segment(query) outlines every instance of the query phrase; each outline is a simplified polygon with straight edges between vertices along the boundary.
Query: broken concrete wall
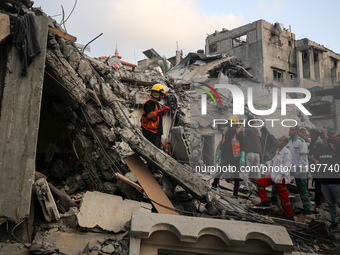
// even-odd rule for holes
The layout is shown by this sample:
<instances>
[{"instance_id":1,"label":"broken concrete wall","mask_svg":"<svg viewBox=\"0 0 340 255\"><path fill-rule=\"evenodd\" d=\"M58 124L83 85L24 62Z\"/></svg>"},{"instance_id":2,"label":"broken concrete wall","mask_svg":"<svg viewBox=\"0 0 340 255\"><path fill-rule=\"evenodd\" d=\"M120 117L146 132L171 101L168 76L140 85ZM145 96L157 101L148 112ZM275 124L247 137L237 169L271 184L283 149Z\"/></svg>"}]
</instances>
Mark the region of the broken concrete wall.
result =
<instances>
[{"instance_id":1,"label":"broken concrete wall","mask_svg":"<svg viewBox=\"0 0 340 255\"><path fill-rule=\"evenodd\" d=\"M183 60L181 64L172 69L168 74L174 84L191 84L191 90L185 92L190 98L190 105L186 106L190 109L190 115L189 124L191 127L191 138L195 139L195 131L198 127L200 135L208 134L215 135L215 141L221 141L222 135L222 130L226 128L226 125L218 125L213 128L213 123L214 119L226 119L233 114L234 109L233 94L227 89L215 89L221 98L223 105L214 106L214 102L209 98L207 102L207 115L201 115L201 95L206 93L199 89L204 83L213 87L217 84L232 84L236 86L243 92L244 98L244 104L237 108L244 107L244 115L238 115L239 119L242 121L250 117L254 119L259 119L258 128L262 130L262 145L266 145L265 152L271 152L270 154L266 154L264 158L267 159L271 157L276 148L276 139L283 135L288 135L288 126L294 122L281 124L282 120L291 119L296 120L297 125L309 129L315 128L308 117L301 113L299 109L291 105L288 105L286 116L281 115L280 99L278 102L276 110L271 114L262 116L253 114L248 106L247 100L248 94L248 87L252 87L253 105L255 109L264 110L272 108L273 89L275 85L262 83L252 76L241 66L241 62L234 57L223 56L211 58L204 58L199 54L193 54ZM199 159L203 157L200 150L195 148L203 148L203 144L199 145L197 142L191 141L196 145L190 149L198 151L193 155ZM218 146L218 142L214 146L214 152ZM275 119L275 123L269 119ZM197 63L199 57L200 64Z\"/></svg>"},{"instance_id":2,"label":"broken concrete wall","mask_svg":"<svg viewBox=\"0 0 340 255\"><path fill-rule=\"evenodd\" d=\"M45 17L34 17L35 21L41 53L36 56L31 64L28 68L28 74L24 76L21 74L22 70L21 62L18 51L13 44L8 55L6 66L6 73L3 82L1 82L1 97L0 134L0 178L2 181L0 185L0 192L2 195L0 199L0 205L1 211L0 216L4 216L14 222L18 223L29 216L32 187L34 180L33 174L35 169L36 147L37 142L39 121L44 69L45 65L47 37L47 21Z\"/></svg>"},{"instance_id":3,"label":"broken concrete wall","mask_svg":"<svg viewBox=\"0 0 340 255\"><path fill-rule=\"evenodd\" d=\"M75 47L72 43L50 33L48 42L46 75L51 83L47 87L54 83L53 88L49 89L47 96L55 97L67 103L58 110L66 116L65 128L60 130L65 140L72 138L64 143L70 143L67 148L73 154L73 158L77 157L79 163L74 165L73 169L66 170L69 174L82 168L83 173L88 172L88 179L84 181L86 185L100 191L107 191L102 180L112 182L107 177L126 170L118 152L113 149L116 142L125 141L136 152L145 159L153 164L196 197L200 199L205 199L208 189L205 182L191 178L191 170L189 166L180 164L174 159L158 149L145 139L141 132L139 127L133 126L128 117L131 102L129 95L130 89L112 76L108 76L105 70L105 75L97 72L99 66L93 66ZM58 164L56 169L64 169L63 164ZM42 168L47 167L46 163L42 164ZM53 107L58 104L53 102ZM113 69L108 71L114 73Z\"/></svg>"}]
</instances>

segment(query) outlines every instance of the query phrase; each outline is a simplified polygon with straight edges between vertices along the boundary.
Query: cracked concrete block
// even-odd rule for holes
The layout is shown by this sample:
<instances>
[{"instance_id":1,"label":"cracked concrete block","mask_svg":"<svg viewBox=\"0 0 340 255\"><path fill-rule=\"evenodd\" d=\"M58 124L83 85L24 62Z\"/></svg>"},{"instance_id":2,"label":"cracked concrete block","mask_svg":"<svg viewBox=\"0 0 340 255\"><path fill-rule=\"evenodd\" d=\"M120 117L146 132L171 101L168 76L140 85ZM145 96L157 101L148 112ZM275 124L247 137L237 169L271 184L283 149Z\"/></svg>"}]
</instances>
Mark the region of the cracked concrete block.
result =
<instances>
[{"instance_id":1,"label":"cracked concrete block","mask_svg":"<svg viewBox=\"0 0 340 255\"><path fill-rule=\"evenodd\" d=\"M81 78L83 78L83 80L87 81L93 76L92 69L88 61L83 59L81 59L79 63L78 70L78 72Z\"/></svg>"},{"instance_id":2,"label":"cracked concrete block","mask_svg":"<svg viewBox=\"0 0 340 255\"><path fill-rule=\"evenodd\" d=\"M101 110L101 112L103 116L105 121L110 127L114 127L116 123L116 121L114 117L114 114L111 108L107 107L105 107L105 108Z\"/></svg>"},{"instance_id":3,"label":"cracked concrete block","mask_svg":"<svg viewBox=\"0 0 340 255\"><path fill-rule=\"evenodd\" d=\"M44 216L47 222L55 221L60 219L60 215L57 207L51 192L48 184L45 178L41 178L36 181L33 186L35 193L38 198L40 205L41 205Z\"/></svg>"},{"instance_id":4,"label":"cracked concrete block","mask_svg":"<svg viewBox=\"0 0 340 255\"><path fill-rule=\"evenodd\" d=\"M188 162L189 162L189 158L190 152L189 147L184 136L184 132L183 127L177 126L179 127L173 127L171 130L171 134L172 140L171 144L172 146L172 150L174 154L174 157L181 161ZM195 147L194 144L193 147Z\"/></svg>"},{"instance_id":5,"label":"cracked concrete block","mask_svg":"<svg viewBox=\"0 0 340 255\"><path fill-rule=\"evenodd\" d=\"M150 96L150 94L145 92L137 92L135 95L135 103L138 104L142 105Z\"/></svg>"},{"instance_id":6,"label":"cracked concrete block","mask_svg":"<svg viewBox=\"0 0 340 255\"><path fill-rule=\"evenodd\" d=\"M111 105L116 99L117 101L117 97L113 92L111 86L107 83L102 83L101 86L101 92L103 99L103 100L106 104Z\"/></svg>"},{"instance_id":7,"label":"cracked concrete block","mask_svg":"<svg viewBox=\"0 0 340 255\"><path fill-rule=\"evenodd\" d=\"M63 48L62 52L65 58L69 58L75 49L73 45L68 43L65 43L64 47Z\"/></svg>"},{"instance_id":8,"label":"cracked concrete block","mask_svg":"<svg viewBox=\"0 0 340 255\"><path fill-rule=\"evenodd\" d=\"M85 108L84 109L84 110L88 117L88 121L89 121L91 125L102 122L103 120L101 115L100 110L97 106L95 102L89 102Z\"/></svg>"},{"instance_id":9,"label":"cracked concrete block","mask_svg":"<svg viewBox=\"0 0 340 255\"><path fill-rule=\"evenodd\" d=\"M91 76L89 80L89 84L91 88L92 90L97 83L98 85L98 81L96 77L96 76L92 76L92 78Z\"/></svg>"},{"instance_id":10,"label":"cracked concrete block","mask_svg":"<svg viewBox=\"0 0 340 255\"><path fill-rule=\"evenodd\" d=\"M68 61L69 59L69 63L74 70L77 70L77 68L81 59L81 57L79 53L75 51L72 51L71 56L70 54Z\"/></svg>"},{"instance_id":11,"label":"cracked concrete block","mask_svg":"<svg viewBox=\"0 0 340 255\"><path fill-rule=\"evenodd\" d=\"M95 129L99 135L101 137L106 141L111 142L115 142L116 138L116 135L113 129L110 129L106 124L100 123L95 126Z\"/></svg>"},{"instance_id":12,"label":"cracked concrete block","mask_svg":"<svg viewBox=\"0 0 340 255\"><path fill-rule=\"evenodd\" d=\"M76 136L74 146L75 144L75 149L77 152L77 154L82 154L87 156L91 154L93 150L93 141L83 135L77 134Z\"/></svg>"},{"instance_id":13,"label":"cracked concrete block","mask_svg":"<svg viewBox=\"0 0 340 255\"><path fill-rule=\"evenodd\" d=\"M161 249L180 252L180 251L197 252L207 254L224 254L228 253L233 254L274 254L278 253L291 254L293 248L293 244L287 231L284 227L272 225L262 224L240 221L233 221L217 219L205 219L194 217L137 212L134 212L132 216L130 238L130 255L140 254L141 255L155 255Z\"/></svg>"},{"instance_id":14,"label":"cracked concrete block","mask_svg":"<svg viewBox=\"0 0 340 255\"><path fill-rule=\"evenodd\" d=\"M126 225L131 219L132 212L137 211L147 211L151 212L152 205L147 203L139 202L131 200L123 200L121 196L116 196L98 192L86 192L83 198L81 205L79 214L77 215L78 221L79 226L86 228L92 228L99 227L104 230L116 232L126 230Z\"/></svg>"}]
</instances>

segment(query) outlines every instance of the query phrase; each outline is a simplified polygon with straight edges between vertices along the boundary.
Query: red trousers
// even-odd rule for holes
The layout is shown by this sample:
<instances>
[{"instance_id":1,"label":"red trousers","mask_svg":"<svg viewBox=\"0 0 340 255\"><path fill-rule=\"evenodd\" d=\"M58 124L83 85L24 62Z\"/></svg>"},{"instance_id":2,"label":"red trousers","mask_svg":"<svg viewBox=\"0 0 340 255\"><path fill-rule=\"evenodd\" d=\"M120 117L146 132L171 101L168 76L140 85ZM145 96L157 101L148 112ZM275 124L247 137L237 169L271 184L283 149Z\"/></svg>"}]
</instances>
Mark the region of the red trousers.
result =
<instances>
[{"instance_id":1,"label":"red trousers","mask_svg":"<svg viewBox=\"0 0 340 255\"><path fill-rule=\"evenodd\" d=\"M257 180L257 184L258 192L261 202L268 201L267 193L266 192L265 187L270 186L274 184L277 192L282 205L283 211L286 218L291 217L293 217L292 209L288 194L287 187L285 183L285 180L283 178L282 184L275 184L276 183L271 180L271 177L272 176L268 175L264 177Z\"/></svg>"}]
</instances>

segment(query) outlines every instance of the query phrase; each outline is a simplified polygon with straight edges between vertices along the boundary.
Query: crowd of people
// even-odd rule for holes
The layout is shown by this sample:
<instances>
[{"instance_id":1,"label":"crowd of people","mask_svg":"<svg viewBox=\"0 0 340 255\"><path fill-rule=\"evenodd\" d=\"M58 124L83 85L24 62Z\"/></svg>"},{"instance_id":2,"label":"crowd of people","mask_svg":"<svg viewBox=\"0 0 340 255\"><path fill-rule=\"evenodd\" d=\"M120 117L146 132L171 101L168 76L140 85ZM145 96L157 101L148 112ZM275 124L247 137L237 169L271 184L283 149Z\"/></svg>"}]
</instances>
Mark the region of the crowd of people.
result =
<instances>
[{"instance_id":1,"label":"crowd of people","mask_svg":"<svg viewBox=\"0 0 340 255\"><path fill-rule=\"evenodd\" d=\"M261 162L261 155L263 147L261 143L261 133L252 121L245 122L246 126L241 125L236 116L231 116L228 120L228 127L223 133L216 159L220 165L229 165L238 167L239 170L244 166L258 166L257 168L251 167L252 171L240 171L227 174L227 178L234 181L233 197L237 197L240 190L244 193L249 193L249 181L253 181L256 186L261 202L254 207L259 208L269 208L279 197L285 218L294 221L294 217L287 188L287 184L294 180L303 205L303 209L302 214L306 215L310 214L317 213L322 201L326 201L329 207L331 218L330 230L333 231L338 228L337 205L340 209L340 145L338 135L334 132L328 133L314 129L310 130L296 126L289 128L288 137L283 135L277 139L277 148L274 157L270 160L266 162ZM313 198L308 191L308 181L312 181L315 188L315 195ZM260 168L265 165L271 166L272 172L263 176ZM212 188L217 189L222 173L218 173L215 178L212 184ZM272 190L270 199L267 197L266 186L272 186ZM310 198L315 199L315 205L312 209Z\"/></svg>"}]
</instances>

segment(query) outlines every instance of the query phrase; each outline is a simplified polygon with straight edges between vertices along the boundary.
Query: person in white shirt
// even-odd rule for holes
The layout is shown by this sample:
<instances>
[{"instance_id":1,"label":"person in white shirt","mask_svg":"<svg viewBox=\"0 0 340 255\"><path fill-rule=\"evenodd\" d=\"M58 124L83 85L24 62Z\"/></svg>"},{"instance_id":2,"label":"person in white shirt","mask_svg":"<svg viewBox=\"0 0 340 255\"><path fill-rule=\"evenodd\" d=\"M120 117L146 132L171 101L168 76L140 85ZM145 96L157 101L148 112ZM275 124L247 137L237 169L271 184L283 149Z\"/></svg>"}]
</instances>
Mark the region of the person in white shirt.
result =
<instances>
[{"instance_id":1,"label":"person in white shirt","mask_svg":"<svg viewBox=\"0 0 340 255\"><path fill-rule=\"evenodd\" d=\"M275 155L272 160L265 163L272 168L271 174L257 180L257 185L259 197L261 198L261 203L256 205L256 207L271 207L265 188L267 186L274 185L280 199L285 217L285 218L290 220L294 220L292 209L288 194L286 183L290 183L290 168L292 163L292 159L290 151L285 147L288 142L288 137L283 136L278 139L277 144L277 150Z\"/></svg>"},{"instance_id":2,"label":"person in white shirt","mask_svg":"<svg viewBox=\"0 0 340 255\"><path fill-rule=\"evenodd\" d=\"M286 146L290 150L292 158L292 167L291 172L294 174L296 185L302 201L304 211L303 212L304 215L312 214L313 213L310 206L309 193L308 195L307 184L308 180L307 177L309 164L308 161L308 148L307 144L304 139L303 139L298 135L299 131L299 126L293 126L295 127L290 127L289 132L289 141Z\"/></svg>"}]
</instances>

